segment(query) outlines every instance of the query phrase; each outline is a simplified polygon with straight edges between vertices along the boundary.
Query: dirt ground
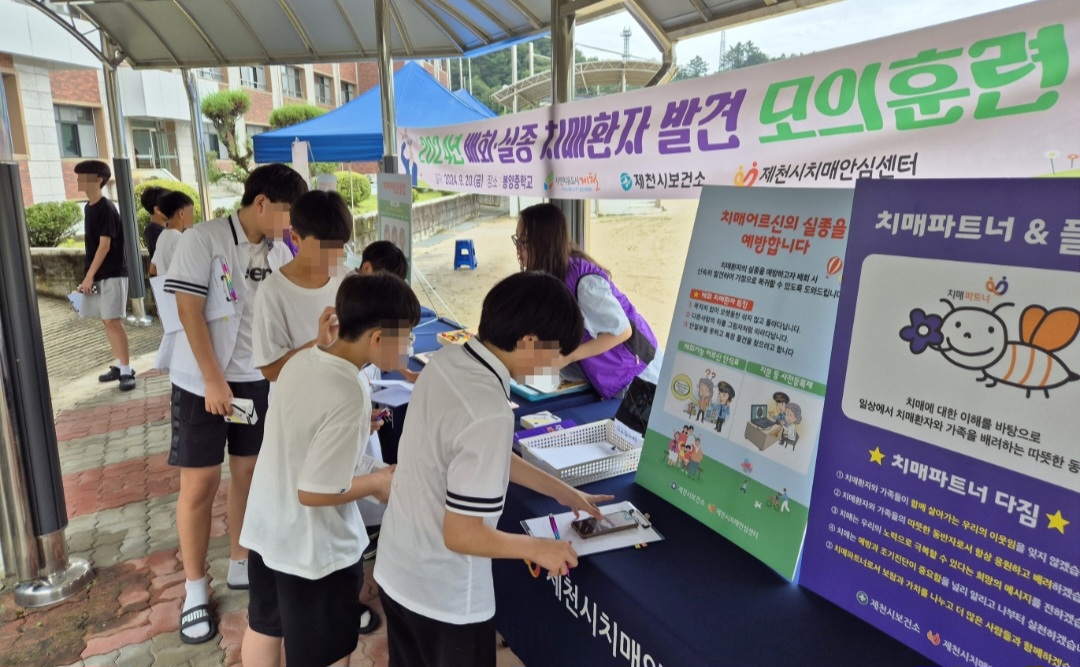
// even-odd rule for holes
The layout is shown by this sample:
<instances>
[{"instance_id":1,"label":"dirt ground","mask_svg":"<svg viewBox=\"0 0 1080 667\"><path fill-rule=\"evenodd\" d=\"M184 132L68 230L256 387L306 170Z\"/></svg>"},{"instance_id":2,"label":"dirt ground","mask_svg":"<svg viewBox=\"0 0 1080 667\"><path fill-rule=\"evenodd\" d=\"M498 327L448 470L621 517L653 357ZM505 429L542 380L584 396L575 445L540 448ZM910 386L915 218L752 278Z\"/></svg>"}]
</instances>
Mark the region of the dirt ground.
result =
<instances>
[{"instance_id":1,"label":"dirt ground","mask_svg":"<svg viewBox=\"0 0 1080 667\"><path fill-rule=\"evenodd\" d=\"M697 208L697 200L670 200L653 214L592 217L588 252L611 272L616 285L626 294L650 324L663 346L666 342ZM488 290L500 279L519 269L514 248L510 239L516 228L516 218L504 217L458 227L445 234L414 244L413 262L420 275L414 275L413 284L422 304L433 308L442 315L449 315L468 327L475 328L479 323L482 301ZM456 239L473 239L478 265L476 270L452 269ZM421 274L434 291L420 279Z\"/></svg>"}]
</instances>

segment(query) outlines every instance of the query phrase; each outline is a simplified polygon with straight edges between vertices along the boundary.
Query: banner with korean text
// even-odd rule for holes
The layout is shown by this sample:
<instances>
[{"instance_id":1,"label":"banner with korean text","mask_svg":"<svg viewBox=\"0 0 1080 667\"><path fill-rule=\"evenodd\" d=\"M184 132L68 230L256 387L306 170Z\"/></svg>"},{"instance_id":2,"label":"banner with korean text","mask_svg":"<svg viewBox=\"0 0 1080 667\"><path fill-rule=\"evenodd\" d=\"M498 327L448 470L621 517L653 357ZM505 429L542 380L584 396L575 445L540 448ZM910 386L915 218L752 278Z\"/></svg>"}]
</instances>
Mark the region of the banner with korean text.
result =
<instances>
[{"instance_id":1,"label":"banner with korean text","mask_svg":"<svg viewBox=\"0 0 1080 667\"><path fill-rule=\"evenodd\" d=\"M795 577L806 526L837 304L853 193L852 189L751 189L728 186L703 187L636 479L639 483L741 547L789 579Z\"/></svg>"},{"instance_id":2,"label":"banner with korean text","mask_svg":"<svg viewBox=\"0 0 1080 667\"><path fill-rule=\"evenodd\" d=\"M1005 10L864 43L658 87L554 106L457 126L398 129L403 171L417 174L434 188L489 194L578 199L697 197L702 185L852 187L856 178L1024 177L1068 173L1080 176L1080 17L1075 0L1042 0Z\"/></svg>"},{"instance_id":3,"label":"banner with korean text","mask_svg":"<svg viewBox=\"0 0 1080 667\"><path fill-rule=\"evenodd\" d=\"M800 582L942 664L995 665L1080 665L1080 318L1080 179L947 180L863 181L856 186L841 290Z\"/></svg>"}]
</instances>

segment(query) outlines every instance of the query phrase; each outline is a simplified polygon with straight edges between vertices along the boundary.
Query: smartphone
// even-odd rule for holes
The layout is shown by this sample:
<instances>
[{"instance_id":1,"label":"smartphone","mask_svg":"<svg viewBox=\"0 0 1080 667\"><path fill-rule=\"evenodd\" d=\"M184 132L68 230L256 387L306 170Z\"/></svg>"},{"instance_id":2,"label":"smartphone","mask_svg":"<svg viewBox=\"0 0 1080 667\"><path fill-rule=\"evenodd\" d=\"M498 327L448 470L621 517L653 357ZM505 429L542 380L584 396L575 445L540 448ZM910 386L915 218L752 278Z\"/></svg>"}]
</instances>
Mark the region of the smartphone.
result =
<instances>
[{"instance_id":1,"label":"smartphone","mask_svg":"<svg viewBox=\"0 0 1080 667\"><path fill-rule=\"evenodd\" d=\"M603 519L598 520L592 517L574 521L570 525L581 537L585 539L638 527L638 523L628 511L620 511L604 515Z\"/></svg>"}]
</instances>

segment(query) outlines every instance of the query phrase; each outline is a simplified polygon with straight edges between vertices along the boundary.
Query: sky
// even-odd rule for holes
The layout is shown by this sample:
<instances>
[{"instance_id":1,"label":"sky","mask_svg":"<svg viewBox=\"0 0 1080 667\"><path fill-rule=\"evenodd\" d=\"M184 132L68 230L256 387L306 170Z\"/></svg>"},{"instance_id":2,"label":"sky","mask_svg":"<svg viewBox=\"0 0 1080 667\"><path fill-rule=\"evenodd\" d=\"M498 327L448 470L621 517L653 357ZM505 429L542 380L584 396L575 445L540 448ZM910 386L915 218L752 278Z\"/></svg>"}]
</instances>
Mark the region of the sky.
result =
<instances>
[{"instance_id":1,"label":"sky","mask_svg":"<svg viewBox=\"0 0 1080 667\"><path fill-rule=\"evenodd\" d=\"M765 53L774 57L784 53L809 53L865 41L1026 3L1031 0L842 0L835 3L780 15L776 17L726 29L726 42L728 47L740 42L752 41ZM588 56L619 58L617 55L594 50L587 47L598 47L621 53L623 48L621 33L627 25L631 30L630 51L632 56L653 60L659 60L659 53L640 25L624 11L614 15L577 26L575 40L579 48ZM676 63L684 64L699 55L709 64L709 73L716 72L720 54L720 31L681 40L676 47Z\"/></svg>"}]
</instances>

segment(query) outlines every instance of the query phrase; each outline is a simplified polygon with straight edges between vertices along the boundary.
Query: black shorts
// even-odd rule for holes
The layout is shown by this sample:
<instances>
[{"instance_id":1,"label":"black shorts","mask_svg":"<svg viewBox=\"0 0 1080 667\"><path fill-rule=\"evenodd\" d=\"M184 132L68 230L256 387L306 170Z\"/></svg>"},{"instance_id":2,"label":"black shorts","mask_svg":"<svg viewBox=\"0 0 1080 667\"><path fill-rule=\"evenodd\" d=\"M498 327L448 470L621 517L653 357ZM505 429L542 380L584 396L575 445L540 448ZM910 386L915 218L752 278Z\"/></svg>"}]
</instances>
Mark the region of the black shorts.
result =
<instances>
[{"instance_id":1,"label":"black shorts","mask_svg":"<svg viewBox=\"0 0 1080 667\"><path fill-rule=\"evenodd\" d=\"M496 631L494 617L482 622L460 625L438 621L409 610L389 597L383 589L379 591L387 626L387 637L389 652L389 667L496 667Z\"/></svg>"},{"instance_id":2,"label":"black shorts","mask_svg":"<svg viewBox=\"0 0 1080 667\"><path fill-rule=\"evenodd\" d=\"M172 398L172 437L168 463L175 466L192 468L207 467L223 464L226 446L229 454L235 456L253 456L259 453L263 437L268 402L269 382L264 380L255 382L230 382L229 385L235 398L247 398L253 400L258 422L252 426L226 422L223 416L210 414L205 408L205 397L192 393L173 385Z\"/></svg>"},{"instance_id":3,"label":"black shorts","mask_svg":"<svg viewBox=\"0 0 1080 667\"><path fill-rule=\"evenodd\" d=\"M312 580L276 571L268 567L257 552L250 550L248 559L249 595L248 624L252 630L266 636L284 638L287 667L325 667L353 653L358 645L361 617L365 608L359 600L364 577L363 561L334 572L321 579Z\"/></svg>"}]
</instances>

